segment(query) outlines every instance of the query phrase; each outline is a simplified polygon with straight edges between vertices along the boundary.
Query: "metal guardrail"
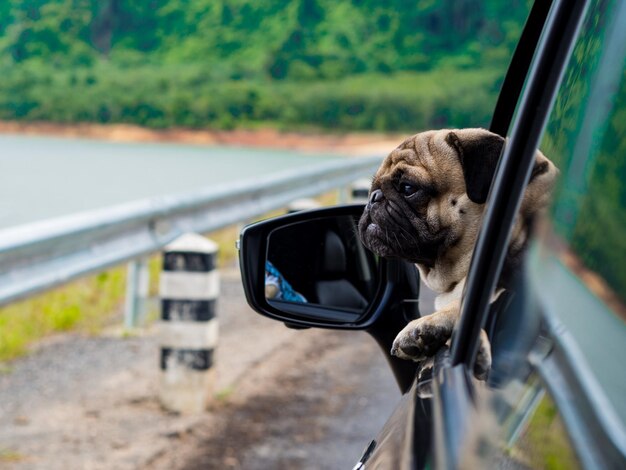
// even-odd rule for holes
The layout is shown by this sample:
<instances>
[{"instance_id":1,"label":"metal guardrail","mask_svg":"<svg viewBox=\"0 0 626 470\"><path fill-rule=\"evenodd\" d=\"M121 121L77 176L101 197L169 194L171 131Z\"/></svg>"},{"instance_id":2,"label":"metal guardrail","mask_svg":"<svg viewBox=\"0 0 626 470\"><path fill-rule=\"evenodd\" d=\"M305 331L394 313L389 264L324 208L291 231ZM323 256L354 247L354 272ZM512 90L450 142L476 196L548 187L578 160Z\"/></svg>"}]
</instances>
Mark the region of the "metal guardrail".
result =
<instances>
[{"instance_id":1,"label":"metal guardrail","mask_svg":"<svg viewBox=\"0 0 626 470\"><path fill-rule=\"evenodd\" d=\"M295 169L251 180L239 181L184 194L155 197L108 208L25 225L0 231L0 306L54 287L89 273L98 272L110 267L154 252L185 232L206 233L236 223L241 222L285 206L294 199L316 195L345 185L359 178L372 175L381 162L381 158L368 157L326 162L309 169Z\"/></svg>"},{"instance_id":2,"label":"metal guardrail","mask_svg":"<svg viewBox=\"0 0 626 470\"><path fill-rule=\"evenodd\" d=\"M531 363L536 367L552 398L558 407L559 415L563 422L574 447L582 468L623 468L626 452L626 429L606 393L606 386L601 385L581 348L572 335L554 313L546 309L543 313L543 318L550 335L550 348L542 355L530 357Z\"/></svg>"}]
</instances>

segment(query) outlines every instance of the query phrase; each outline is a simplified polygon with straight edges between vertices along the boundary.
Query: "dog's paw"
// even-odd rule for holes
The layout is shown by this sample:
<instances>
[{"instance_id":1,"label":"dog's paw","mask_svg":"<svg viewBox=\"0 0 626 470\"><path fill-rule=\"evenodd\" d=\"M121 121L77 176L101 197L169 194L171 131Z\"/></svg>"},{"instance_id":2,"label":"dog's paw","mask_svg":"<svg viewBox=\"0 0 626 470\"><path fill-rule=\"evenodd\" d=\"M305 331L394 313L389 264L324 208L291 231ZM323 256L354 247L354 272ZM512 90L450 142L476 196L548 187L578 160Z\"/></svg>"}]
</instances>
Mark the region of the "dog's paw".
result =
<instances>
[{"instance_id":1,"label":"dog's paw","mask_svg":"<svg viewBox=\"0 0 626 470\"><path fill-rule=\"evenodd\" d=\"M480 380L486 380L490 371L492 362L491 351L491 346L485 330L481 330L480 337L480 343L474 367L474 376Z\"/></svg>"},{"instance_id":2,"label":"dog's paw","mask_svg":"<svg viewBox=\"0 0 626 470\"><path fill-rule=\"evenodd\" d=\"M430 359L449 341L452 334L453 326L445 317L436 313L410 322L396 337L392 347L391 354L403 359L421 362L421 373L427 375L432 365ZM490 371L492 362L490 342L485 331L481 329L480 338L480 343L474 368L474 376L480 380L486 380Z\"/></svg>"},{"instance_id":3,"label":"dog's paw","mask_svg":"<svg viewBox=\"0 0 626 470\"><path fill-rule=\"evenodd\" d=\"M450 337L452 333L452 329L448 321L443 321L436 313L410 322L396 337L392 347L391 354L403 359L418 361L423 361L425 358L433 356L446 342Z\"/></svg>"}]
</instances>

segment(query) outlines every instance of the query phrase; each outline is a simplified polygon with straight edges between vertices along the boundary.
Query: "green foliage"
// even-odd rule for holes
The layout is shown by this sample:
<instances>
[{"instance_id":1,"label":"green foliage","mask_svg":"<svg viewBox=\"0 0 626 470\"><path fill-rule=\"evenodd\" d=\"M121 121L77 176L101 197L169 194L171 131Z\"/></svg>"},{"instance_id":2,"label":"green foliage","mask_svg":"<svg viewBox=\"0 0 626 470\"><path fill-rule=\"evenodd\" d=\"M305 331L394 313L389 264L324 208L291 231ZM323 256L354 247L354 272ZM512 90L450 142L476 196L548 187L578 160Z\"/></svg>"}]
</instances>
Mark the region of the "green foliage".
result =
<instances>
[{"instance_id":1,"label":"green foliage","mask_svg":"<svg viewBox=\"0 0 626 470\"><path fill-rule=\"evenodd\" d=\"M599 61L603 47L606 13L606 5L599 3L589 13L581 36L574 49L572 58L564 78L564 83L559 91L541 148L561 170L560 186L555 193L554 215L555 227L560 236L569 243L572 250L584 265L601 276L621 300L626 302L626 271L623 266L626 261L626 195L626 161L623 157L626 152L626 70L622 67L621 80L617 86L602 89L601 94L597 94ZM584 122L591 116L603 117L593 124L593 132Z\"/></svg>"},{"instance_id":2,"label":"green foliage","mask_svg":"<svg viewBox=\"0 0 626 470\"><path fill-rule=\"evenodd\" d=\"M442 125L487 125L501 79L527 12L526 0L507 2L468 0L424 1L420 2L359 0L336 2L329 0L149 0L6 0L0 8L0 119L35 120L62 122L126 122L158 128L173 126L231 128L269 121L284 128L320 127L329 129L382 130L409 130Z\"/></svg>"},{"instance_id":3,"label":"green foliage","mask_svg":"<svg viewBox=\"0 0 626 470\"><path fill-rule=\"evenodd\" d=\"M517 444L524 464L529 468L552 470L574 470L581 467L569 441L557 409L550 397L546 395L541 401L532 416L528 425Z\"/></svg>"},{"instance_id":4,"label":"green foliage","mask_svg":"<svg viewBox=\"0 0 626 470\"><path fill-rule=\"evenodd\" d=\"M624 71L620 91L616 96L615 111L609 120L605 135L599 145L599 151L589 170L589 192L579 199L579 213L571 235L572 246L583 262L588 268L600 274L622 300L626 303L626 271L623 266L626 261L626 190L626 159L622 157L626 152L626 71Z\"/></svg>"},{"instance_id":5,"label":"green foliage","mask_svg":"<svg viewBox=\"0 0 626 470\"><path fill-rule=\"evenodd\" d=\"M88 332L94 332L100 329L114 310L118 308L123 299L125 287L125 268L117 268L106 273L80 280L33 298L0 309L0 361L11 359L25 352L29 344L35 340L55 332L71 330L78 327Z\"/></svg>"},{"instance_id":6,"label":"green foliage","mask_svg":"<svg viewBox=\"0 0 626 470\"><path fill-rule=\"evenodd\" d=\"M392 75L374 74L360 74L338 79L300 82L261 80L243 80L215 83L204 79L207 70L201 66L182 67L166 73L153 65L126 69L99 62L92 67L59 71L54 77L32 61L7 73L7 93L0 95L0 119L20 119L30 121L50 120L60 122L79 121L101 123L116 122L133 123L156 128L172 126L227 128L261 122L277 122L288 128L317 127L337 129L392 131L421 129L429 127L487 125L497 93L499 74L496 70L471 71L445 68L421 73L405 72ZM379 84L373 90L372 83Z\"/></svg>"}]
</instances>

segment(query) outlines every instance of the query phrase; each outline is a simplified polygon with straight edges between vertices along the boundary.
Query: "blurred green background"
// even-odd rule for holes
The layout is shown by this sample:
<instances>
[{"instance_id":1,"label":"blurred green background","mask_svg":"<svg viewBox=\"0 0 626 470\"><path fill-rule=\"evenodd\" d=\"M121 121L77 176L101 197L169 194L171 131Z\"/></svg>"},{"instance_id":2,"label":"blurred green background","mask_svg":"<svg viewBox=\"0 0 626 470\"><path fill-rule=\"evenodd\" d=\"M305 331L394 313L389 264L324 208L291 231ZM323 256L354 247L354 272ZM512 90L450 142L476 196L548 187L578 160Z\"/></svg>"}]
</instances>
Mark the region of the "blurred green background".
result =
<instances>
[{"instance_id":1,"label":"blurred green background","mask_svg":"<svg viewBox=\"0 0 626 470\"><path fill-rule=\"evenodd\" d=\"M0 4L0 120L60 122L129 123L156 128L177 126L220 129L273 127L284 130L310 129L400 131L437 127L487 126L501 82L529 8L527 1L468 0L418 1L394 0L290 0L3 0Z\"/></svg>"}]
</instances>

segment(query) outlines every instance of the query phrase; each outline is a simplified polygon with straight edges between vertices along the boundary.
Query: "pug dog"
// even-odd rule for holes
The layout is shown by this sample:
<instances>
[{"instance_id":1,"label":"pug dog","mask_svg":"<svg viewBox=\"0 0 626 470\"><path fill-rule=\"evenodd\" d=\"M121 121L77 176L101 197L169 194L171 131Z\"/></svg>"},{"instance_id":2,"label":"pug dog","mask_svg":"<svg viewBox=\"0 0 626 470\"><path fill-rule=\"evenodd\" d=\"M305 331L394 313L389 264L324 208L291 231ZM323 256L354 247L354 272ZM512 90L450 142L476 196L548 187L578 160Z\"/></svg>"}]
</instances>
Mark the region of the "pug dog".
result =
<instances>
[{"instance_id":1,"label":"pug dog","mask_svg":"<svg viewBox=\"0 0 626 470\"><path fill-rule=\"evenodd\" d=\"M382 257L402 259L416 264L424 283L437 294L434 313L410 322L396 337L391 352L400 358L421 361L431 358L449 340L460 313L460 299L465 283L474 247L485 210L485 204L504 141L502 137L481 128L425 131L408 138L386 157L373 179L368 202L359 223L360 238L370 250ZM531 222L535 215L547 206L549 195L558 170L541 152L537 150L531 178L524 195L514 226L501 281L494 298L505 288L507 273L514 272L526 244ZM491 366L490 343L483 330L475 371L477 378L485 379Z\"/></svg>"}]
</instances>

